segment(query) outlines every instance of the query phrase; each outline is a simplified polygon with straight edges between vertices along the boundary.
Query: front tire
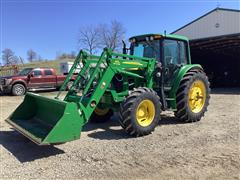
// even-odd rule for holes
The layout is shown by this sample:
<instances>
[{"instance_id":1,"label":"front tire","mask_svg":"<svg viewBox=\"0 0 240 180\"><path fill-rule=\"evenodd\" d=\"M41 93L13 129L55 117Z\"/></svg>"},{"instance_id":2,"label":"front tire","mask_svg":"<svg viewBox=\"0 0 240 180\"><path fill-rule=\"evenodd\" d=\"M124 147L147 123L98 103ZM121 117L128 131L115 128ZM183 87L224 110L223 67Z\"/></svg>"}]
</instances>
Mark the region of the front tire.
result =
<instances>
[{"instance_id":1,"label":"front tire","mask_svg":"<svg viewBox=\"0 0 240 180\"><path fill-rule=\"evenodd\" d=\"M129 135L137 137L140 136L147 135L154 131L155 127L158 125L160 118L161 108L160 99L156 92L150 89L144 87L140 87L131 92L129 96L122 103L120 109L120 119L119 117L120 124L123 128Z\"/></svg>"},{"instance_id":2,"label":"front tire","mask_svg":"<svg viewBox=\"0 0 240 180\"><path fill-rule=\"evenodd\" d=\"M102 109L98 107L97 106L91 116L90 121L92 123L102 123L106 122L112 117L113 113L113 111L112 110L108 108Z\"/></svg>"},{"instance_id":3,"label":"front tire","mask_svg":"<svg viewBox=\"0 0 240 180\"><path fill-rule=\"evenodd\" d=\"M198 69L193 69L186 73L186 74L181 81L177 93L176 97L177 105L177 111L175 112L175 116L180 120L184 122L195 122L200 120L204 115L204 114L207 110L207 108L209 104L210 95L210 91L208 79L206 75L202 70Z\"/></svg>"},{"instance_id":4,"label":"front tire","mask_svg":"<svg viewBox=\"0 0 240 180\"><path fill-rule=\"evenodd\" d=\"M12 95L17 96L21 96L25 94L26 93L26 89L24 85L20 84L15 84L14 86L13 84L12 91Z\"/></svg>"}]
</instances>

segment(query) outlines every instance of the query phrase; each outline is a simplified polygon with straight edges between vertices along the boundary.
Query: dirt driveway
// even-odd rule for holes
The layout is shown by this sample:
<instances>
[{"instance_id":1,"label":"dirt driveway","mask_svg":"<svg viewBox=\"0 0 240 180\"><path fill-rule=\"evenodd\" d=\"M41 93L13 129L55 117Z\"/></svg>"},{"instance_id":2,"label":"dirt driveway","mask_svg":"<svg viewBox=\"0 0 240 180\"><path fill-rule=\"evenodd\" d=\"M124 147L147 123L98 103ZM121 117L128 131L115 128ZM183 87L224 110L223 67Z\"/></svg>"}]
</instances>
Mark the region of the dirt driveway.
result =
<instances>
[{"instance_id":1,"label":"dirt driveway","mask_svg":"<svg viewBox=\"0 0 240 180\"><path fill-rule=\"evenodd\" d=\"M164 113L162 120L154 133L148 136L137 138L129 138L120 127L117 120L117 116L113 117L112 120L104 124L87 124L84 129L81 139L73 142L55 146L46 146L40 147L34 144L12 129L4 120L18 105L24 97L2 96L0 98L0 179L8 179L12 178L17 179L77 179L81 178L100 179L192 179L240 179L240 114L240 89L235 89L229 90L217 89L211 96L209 110L201 121L197 123L181 124L174 118L171 112ZM42 95L52 96L56 93L44 93Z\"/></svg>"}]
</instances>

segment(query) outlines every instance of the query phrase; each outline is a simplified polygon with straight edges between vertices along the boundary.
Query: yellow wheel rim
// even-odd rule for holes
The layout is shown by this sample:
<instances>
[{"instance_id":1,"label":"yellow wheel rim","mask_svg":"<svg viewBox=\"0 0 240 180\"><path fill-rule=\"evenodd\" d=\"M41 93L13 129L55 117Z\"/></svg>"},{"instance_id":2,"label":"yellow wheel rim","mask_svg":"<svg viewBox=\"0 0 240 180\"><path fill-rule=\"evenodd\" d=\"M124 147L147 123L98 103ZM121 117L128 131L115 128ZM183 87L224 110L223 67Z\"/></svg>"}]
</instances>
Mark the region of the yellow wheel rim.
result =
<instances>
[{"instance_id":1,"label":"yellow wheel rim","mask_svg":"<svg viewBox=\"0 0 240 180\"><path fill-rule=\"evenodd\" d=\"M109 108L101 109L97 107L96 107L94 111L98 116L102 116L106 115L109 111Z\"/></svg>"},{"instance_id":2,"label":"yellow wheel rim","mask_svg":"<svg viewBox=\"0 0 240 180\"><path fill-rule=\"evenodd\" d=\"M148 100L144 100L138 105L136 113L136 119L139 125L140 125L144 127L149 126L152 122L155 116L155 107L152 101Z\"/></svg>"},{"instance_id":3,"label":"yellow wheel rim","mask_svg":"<svg viewBox=\"0 0 240 180\"><path fill-rule=\"evenodd\" d=\"M194 81L190 88L190 90L188 96L188 103L190 108L192 112L197 113L201 112L204 106L206 98L206 88L204 82L200 80L195 80L197 81Z\"/></svg>"}]
</instances>

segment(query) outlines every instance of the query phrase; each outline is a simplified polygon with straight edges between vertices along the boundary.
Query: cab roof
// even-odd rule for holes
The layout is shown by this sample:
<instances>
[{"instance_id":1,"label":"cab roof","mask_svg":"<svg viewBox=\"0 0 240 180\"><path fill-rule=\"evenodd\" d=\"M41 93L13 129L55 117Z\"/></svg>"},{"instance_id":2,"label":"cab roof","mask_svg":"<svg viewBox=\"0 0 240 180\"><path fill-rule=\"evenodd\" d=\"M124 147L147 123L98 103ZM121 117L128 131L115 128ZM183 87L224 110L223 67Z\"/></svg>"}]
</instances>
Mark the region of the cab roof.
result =
<instances>
[{"instance_id":1,"label":"cab roof","mask_svg":"<svg viewBox=\"0 0 240 180\"><path fill-rule=\"evenodd\" d=\"M184 36L172 34L165 34L167 35L163 34L157 34L151 33L153 34L149 33L151 34L146 34L134 36L128 39L130 40L134 38L138 41L141 40L145 39L147 37L151 37L151 36L159 38L170 38L178 40L181 40L188 41L188 38Z\"/></svg>"}]
</instances>

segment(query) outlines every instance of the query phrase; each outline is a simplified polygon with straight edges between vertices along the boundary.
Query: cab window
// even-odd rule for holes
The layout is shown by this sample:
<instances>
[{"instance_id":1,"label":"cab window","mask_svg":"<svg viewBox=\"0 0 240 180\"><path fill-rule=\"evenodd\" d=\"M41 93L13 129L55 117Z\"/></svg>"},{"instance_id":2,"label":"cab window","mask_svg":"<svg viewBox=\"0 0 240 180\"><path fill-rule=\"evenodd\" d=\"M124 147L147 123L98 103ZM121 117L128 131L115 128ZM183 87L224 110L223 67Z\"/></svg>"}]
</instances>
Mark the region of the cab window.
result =
<instances>
[{"instance_id":1,"label":"cab window","mask_svg":"<svg viewBox=\"0 0 240 180\"><path fill-rule=\"evenodd\" d=\"M33 73L34 76L41 76L42 75L42 71L40 70L34 70Z\"/></svg>"},{"instance_id":2,"label":"cab window","mask_svg":"<svg viewBox=\"0 0 240 180\"><path fill-rule=\"evenodd\" d=\"M180 53L180 63L183 64L187 64L187 46L186 42L180 41L178 41Z\"/></svg>"},{"instance_id":3,"label":"cab window","mask_svg":"<svg viewBox=\"0 0 240 180\"><path fill-rule=\"evenodd\" d=\"M52 71L50 70L44 70L44 73L46 76L53 75Z\"/></svg>"},{"instance_id":4,"label":"cab window","mask_svg":"<svg viewBox=\"0 0 240 180\"><path fill-rule=\"evenodd\" d=\"M164 40L163 46L164 48L164 61L165 65L174 64L178 64L178 56L179 52L178 45L177 41L173 40Z\"/></svg>"},{"instance_id":5,"label":"cab window","mask_svg":"<svg viewBox=\"0 0 240 180\"><path fill-rule=\"evenodd\" d=\"M185 42L183 41L179 41L167 39L163 41L164 57L164 61L165 65L174 64L186 64L187 62L187 47Z\"/></svg>"},{"instance_id":6,"label":"cab window","mask_svg":"<svg viewBox=\"0 0 240 180\"><path fill-rule=\"evenodd\" d=\"M160 44L159 40L155 40L151 41L146 41L135 43L134 42L133 53L131 53L131 55L140 56L138 57L154 58L158 60L159 62L160 58Z\"/></svg>"}]
</instances>

